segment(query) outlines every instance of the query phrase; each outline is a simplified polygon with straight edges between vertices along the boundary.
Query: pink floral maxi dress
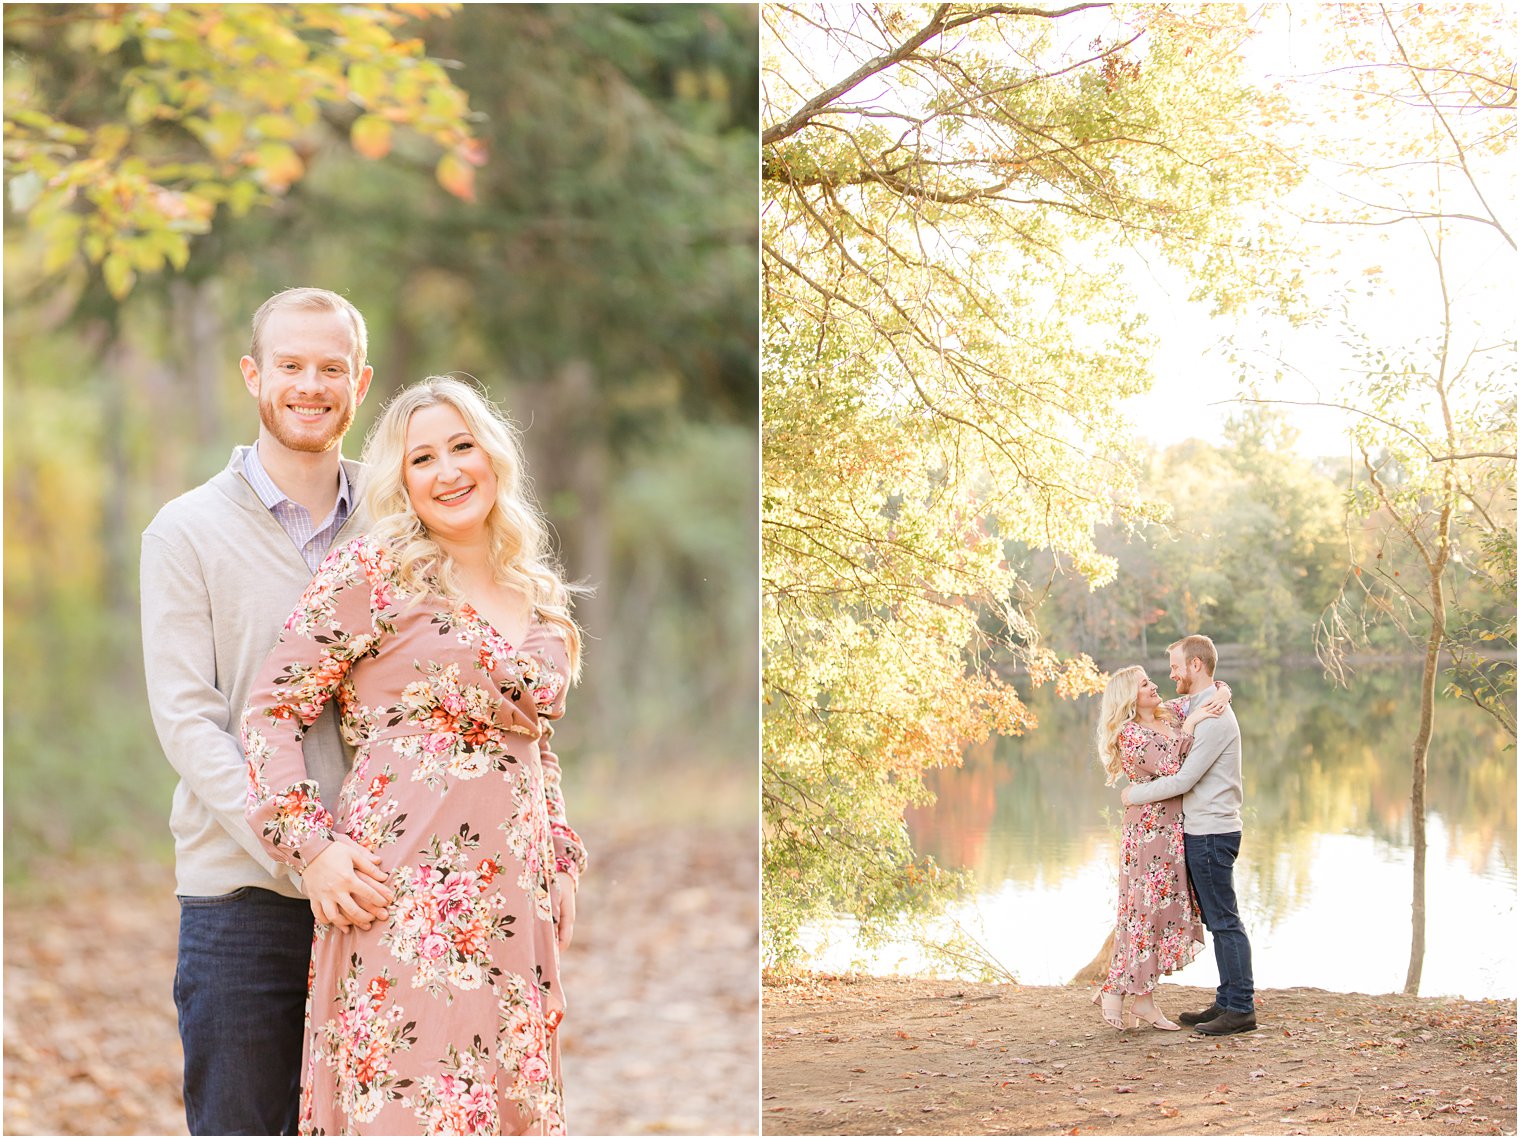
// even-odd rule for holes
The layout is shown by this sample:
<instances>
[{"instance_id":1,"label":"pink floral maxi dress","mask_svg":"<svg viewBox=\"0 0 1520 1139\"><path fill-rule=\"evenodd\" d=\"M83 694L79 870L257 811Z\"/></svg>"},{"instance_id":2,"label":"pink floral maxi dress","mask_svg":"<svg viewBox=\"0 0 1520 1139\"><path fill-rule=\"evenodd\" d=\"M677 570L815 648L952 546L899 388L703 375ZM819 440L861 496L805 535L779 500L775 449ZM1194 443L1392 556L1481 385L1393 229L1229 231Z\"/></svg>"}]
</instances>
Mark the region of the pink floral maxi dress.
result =
<instances>
[{"instance_id":1,"label":"pink floral maxi dress","mask_svg":"<svg viewBox=\"0 0 1520 1139\"><path fill-rule=\"evenodd\" d=\"M1126 807L1122 825L1118 904L1113 953L1103 992L1138 994L1153 990L1159 978L1187 965L1201 950L1204 929L1187 874L1184 849L1182 800L1180 796L1153 803ZM1191 735L1173 736L1130 722L1119 730L1121 766L1131 782L1139 783L1177 772L1190 746ZM1173 730L1180 730L1181 720L1174 703L1166 706Z\"/></svg>"},{"instance_id":2,"label":"pink floral maxi dress","mask_svg":"<svg viewBox=\"0 0 1520 1139\"><path fill-rule=\"evenodd\" d=\"M249 779L248 819L272 856L304 869L341 831L379 855L396 895L388 920L345 932L318 922L313 946L300 1116L302 1134L564 1134L556 1029L564 1013L551 895L556 868L577 877L585 862L584 848L565 820L558 761L550 749L551 725L563 709L567 656L564 642L552 626L536 621L516 648L467 604L403 590L388 551L365 537L331 553L300 600L255 685L242 724ZM355 761L333 809L323 804L303 765L301 742L305 730L334 696Z\"/></svg>"}]
</instances>

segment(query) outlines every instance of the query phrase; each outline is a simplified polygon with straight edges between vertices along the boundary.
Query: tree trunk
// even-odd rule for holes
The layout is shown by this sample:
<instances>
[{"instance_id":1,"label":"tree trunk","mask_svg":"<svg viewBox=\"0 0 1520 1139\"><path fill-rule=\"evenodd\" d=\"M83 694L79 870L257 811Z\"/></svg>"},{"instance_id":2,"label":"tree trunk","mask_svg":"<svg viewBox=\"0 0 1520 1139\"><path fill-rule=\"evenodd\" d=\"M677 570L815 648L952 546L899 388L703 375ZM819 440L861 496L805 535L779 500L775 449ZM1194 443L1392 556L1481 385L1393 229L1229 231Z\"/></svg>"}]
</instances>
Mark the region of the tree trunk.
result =
<instances>
[{"instance_id":1,"label":"tree trunk","mask_svg":"<svg viewBox=\"0 0 1520 1139\"><path fill-rule=\"evenodd\" d=\"M608 426L604 400L599 398L595 373L587 361L576 359L564 363L544 394L548 421L539 430L533 468L537 485L554 487L563 503L568 503L574 514L559 513L555 519L562 542L561 554L568 578L587 582L595 591L576 600L574 615L586 635L587 646L595 646L603 675L607 675L619 649L609 642L613 610L613 546L607 500L611 484ZM589 723L610 723L614 713L609 694L610 684L589 683L579 697Z\"/></svg>"},{"instance_id":2,"label":"tree trunk","mask_svg":"<svg viewBox=\"0 0 1520 1139\"><path fill-rule=\"evenodd\" d=\"M1086 984L1094 984L1101 986L1106 982L1110 969L1114 948L1115 930L1111 928L1099 950L1090 961L1079 969L1067 983L1071 985Z\"/></svg>"},{"instance_id":3,"label":"tree trunk","mask_svg":"<svg viewBox=\"0 0 1520 1139\"><path fill-rule=\"evenodd\" d=\"M1420 694L1420 721L1412 753L1411 838L1413 850L1412 928L1410 960L1403 991L1407 995L1418 995L1425 950L1425 900L1426 856L1425 799L1428 747L1432 735L1438 659L1444 639L1445 622L1444 593L1440 572L1432 576L1430 592L1433 617L1427 644Z\"/></svg>"},{"instance_id":4,"label":"tree trunk","mask_svg":"<svg viewBox=\"0 0 1520 1139\"><path fill-rule=\"evenodd\" d=\"M164 347L169 364L151 363L143 369L149 406L159 415L180 414L176 430L154 450L156 469L152 509L193 486L226 463L227 453L222 451L230 409L235 409L237 442L251 442L257 431L257 420L238 373L238 360L247 342L229 334L222 319L218 283L211 281L191 282L182 278L171 281L168 288L170 337Z\"/></svg>"}]
</instances>

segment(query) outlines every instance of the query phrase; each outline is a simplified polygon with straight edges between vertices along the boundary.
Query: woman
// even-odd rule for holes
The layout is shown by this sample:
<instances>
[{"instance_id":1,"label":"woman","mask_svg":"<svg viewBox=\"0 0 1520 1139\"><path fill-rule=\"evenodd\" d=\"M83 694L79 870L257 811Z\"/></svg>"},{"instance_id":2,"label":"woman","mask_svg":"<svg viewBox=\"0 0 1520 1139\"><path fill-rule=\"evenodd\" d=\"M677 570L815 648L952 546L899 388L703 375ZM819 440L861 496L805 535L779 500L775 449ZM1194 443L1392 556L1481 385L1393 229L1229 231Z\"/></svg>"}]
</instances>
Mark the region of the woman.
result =
<instances>
[{"instance_id":1,"label":"woman","mask_svg":"<svg viewBox=\"0 0 1520 1139\"><path fill-rule=\"evenodd\" d=\"M1155 1005L1153 992L1159 977L1183 967L1197 955L1204 940L1200 912L1187 880L1183 838L1181 796L1150 804L1126 807L1122 825L1118 912L1108 977L1098 995L1104 1020L1119 1031L1133 1025L1123 1010L1125 995L1133 995L1133 1016L1165 1031L1179 1029ZM1163 705L1157 688L1138 665L1115 672L1105 690L1097 734L1098 753L1107 773L1106 785L1112 786L1122 772L1134 783L1176 773L1189 749L1197 722L1220 715L1229 698L1227 687L1183 719L1180 700Z\"/></svg>"},{"instance_id":2,"label":"woman","mask_svg":"<svg viewBox=\"0 0 1520 1139\"><path fill-rule=\"evenodd\" d=\"M562 715L566 684L577 675L580 634L567 609L569 590L548 558L545 528L522 485L520 448L508 423L467 384L434 376L399 393L386 408L366 442L368 535L332 552L301 599L253 688L242 722L250 785L247 818L271 855L300 870L316 916L300 1117L301 1133L564 1133L556 1031L564 1010L558 970L559 948L569 940L584 849L566 821L549 721ZM334 696L355 763L334 806L322 804L301 760L302 734Z\"/></svg>"}]
</instances>

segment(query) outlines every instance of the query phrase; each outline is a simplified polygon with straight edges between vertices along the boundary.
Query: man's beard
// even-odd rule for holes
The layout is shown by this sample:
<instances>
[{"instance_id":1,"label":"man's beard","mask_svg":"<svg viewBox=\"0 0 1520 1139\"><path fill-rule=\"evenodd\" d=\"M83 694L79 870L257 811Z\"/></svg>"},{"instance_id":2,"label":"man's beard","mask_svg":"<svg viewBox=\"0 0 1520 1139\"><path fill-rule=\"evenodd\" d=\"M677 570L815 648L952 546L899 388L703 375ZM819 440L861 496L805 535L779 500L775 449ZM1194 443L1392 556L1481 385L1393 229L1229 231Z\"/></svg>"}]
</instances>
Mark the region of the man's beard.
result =
<instances>
[{"instance_id":1,"label":"man's beard","mask_svg":"<svg viewBox=\"0 0 1520 1139\"><path fill-rule=\"evenodd\" d=\"M304 453L323 453L336 446L353 422L356 410L354 403L350 401L345 408L339 409L336 425L330 432L315 438L301 436L289 431L278 413L276 403L272 400L260 399L259 408L261 423L280 444L289 450Z\"/></svg>"}]
</instances>

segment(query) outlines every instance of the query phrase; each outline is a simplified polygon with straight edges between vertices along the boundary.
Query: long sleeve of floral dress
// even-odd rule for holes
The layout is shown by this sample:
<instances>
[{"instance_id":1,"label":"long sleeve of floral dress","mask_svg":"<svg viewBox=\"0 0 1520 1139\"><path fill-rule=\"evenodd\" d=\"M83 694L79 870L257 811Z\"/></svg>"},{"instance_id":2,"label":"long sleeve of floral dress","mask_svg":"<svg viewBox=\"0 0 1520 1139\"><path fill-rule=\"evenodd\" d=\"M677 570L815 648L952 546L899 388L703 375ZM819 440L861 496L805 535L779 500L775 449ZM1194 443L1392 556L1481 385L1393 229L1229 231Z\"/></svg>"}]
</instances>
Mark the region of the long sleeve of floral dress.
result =
<instances>
[{"instance_id":1,"label":"long sleeve of floral dress","mask_svg":"<svg viewBox=\"0 0 1520 1139\"><path fill-rule=\"evenodd\" d=\"M1120 730L1119 741L1123 771L1132 783L1143 783L1155 778L1175 773L1180 761L1188 756L1193 740L1192 733L1184 733L1177 737L1175 757L1169 756L1166 750L1152 746L1153 741L1146 732L1133 725L1126 725ZM1179 713L1172 724L1179 729L1182 721Z\"/></svg>"},{"instance_id":2,"label":"long sleeve of floral dress","mask_svg":"<svg viewBox=\"0 0 1520 1139\"><path fill-rule=\"evenodd\" d=\"M330 553L299 601L253 685L241 725L242 743L248 766L248 796L245 814L271 856L301 870L333 842L334 816L319 796L316 782L308 776L300 746L306 731L341 689L355 661L373 652L383 630L376 617L376 593L385 594L384 581L373 575L369 547L356 542Z\"/></svg>"},{"instance_id":3,"label":"long sleeve of floral dress","mask_svg":"<svg viewBox=\"0 0 1520 1139\"><path fill-rule=\"evenodd\" d=\"M553 841L556 872L566 873L577 883L587 864L587 853L580 837L568 822L565 802L561 785L561 766L552 746L554 727L549 721L561 717L564 710L564 690L562 689L551 707L541 712L543 722L540 743L540 759L544 777L544 785Z\"/></svg>"}]
</instances>

